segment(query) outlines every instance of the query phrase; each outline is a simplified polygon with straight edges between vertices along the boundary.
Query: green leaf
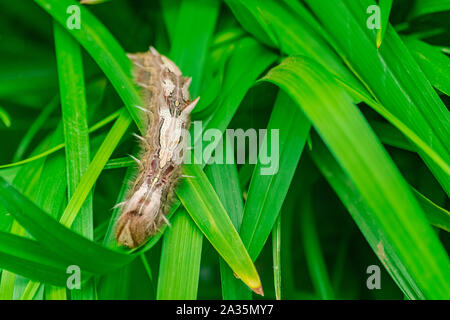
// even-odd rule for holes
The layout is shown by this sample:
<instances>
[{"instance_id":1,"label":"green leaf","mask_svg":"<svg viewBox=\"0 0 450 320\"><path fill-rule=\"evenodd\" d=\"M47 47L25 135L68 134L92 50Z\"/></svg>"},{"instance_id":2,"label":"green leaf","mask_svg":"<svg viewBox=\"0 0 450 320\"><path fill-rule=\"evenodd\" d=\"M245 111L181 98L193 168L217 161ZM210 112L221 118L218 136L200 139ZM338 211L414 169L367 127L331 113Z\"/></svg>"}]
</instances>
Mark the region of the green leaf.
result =
<instances>
[{"instance_id":1,"label":"green leaf","mask_svg":"<svg viewBox=\"0 0 450 320\"><path fill-rule=\"evenodd\" d=\"M23 137L20 143L17 148L12 161L16 162L20 160L23 156L26 150L35 136L41 126L46 122L48 118L58 105L58 97L54 97L44 108L43 110L30 127L26 133Z\"/></svg>"},{"instance_id":2,"label":"green leaf","mask_svg":"<svg viewBox=\"0 0 450 320\"><path fill-rule=\"evenodd\" d=\"M195 300L197 296L199 277L202 243L203 238L202 234L192 220L185 210L181 209L174 216L171 222L173 225L165 231L162 246L157 291L157 300Z\"/></svg>"},{"instance_id":3,"label":"green leaf","mask_svg":"<svg viewBox=\"0 0 450 320\"><path fill-rule=\"evenodd\" d=\"M413 7L409 14L409 18L412 19L425 15L439 12L450 11L450 2L447 0L415 0L414 3Z\"/></svg>"},{"instance_id":4,"label":"green leaf","mask_svg":"<svg viewBox=\"0 0 450 320\"><path fill-rule=\"evenodd\" d=\"M79 265L82 270L95 273L105 273L118 268L130 262L135 256L125 254L110 250L98 245L63 226L38 207L30 200L19 192L2 178L0 178L0 202L4 205L20 224L24 226L31 235L53 252L73 264Z\"/></svg>"},{"instance_id":5,"label":"green leaf","mask_svg":"<svg viewBox=\"0 0 450 320\"><path fill-rule=\"evenodd\" d=\"M237 45L228 63L224 78L224 82L220 94L215 103L217 108L203 122L204 130L211 128L218 129L223 133L231 121L244 97L260 75L276 60L277 56L266 49L253 39L249 38L243 38ZM248 69L242 68L248 61L252 61L252 68ZM196 141L196 145L201 145L197 143L199 137L194 134L193 136Z\"/></svg>"},{"instance_id":6,"label":"green leaf","mask_svg":"<svg viewBox=\"0 0 450 320\"><path fill-rule=\"evenodd\" d=\"M41 159L58 151L65 147L65 143L59 143L53 147L49 148L45 151L42 152L38 154L34 154L29 158L12 163L0 165L0 169L14 167L19 166ZM113 121L117 118L122 110L118 110L118 111L103 119L95 124L89 129L89 134L96 131Z\"/></svg>"},{"instance_id":7,"label":"green leaf","mask_svg":"<svg viewBox=\"0 0 450 320\"><path fill-rule=\"evenodd\" d=\"M11 126L11 122L9 114L2 108L0 106L0 118L6 127L10 127Z\"/></svg>"},{"instance_id":8,"label":"green leaf","mask_svg":"<svg viewBox=\"0 0 450 320\"><path fill-rule=\"evenodd\" d=\"M300 214L300 225L301 233L305 250L306 260L313 285L319 296L324 300L330 300L334 299L334 295L321 248L320 241L314 219L314 210L311 197L312 197L311 192L306 193L308 194L303 195L300 206L301 213Z\"/></svg>"},{"instance_id":9,"label":"green leaf","mask_svg":"<svg viewBox=\"0 0 450 320\"><path fill-rule=\"evenodd\" d=\"M77 2L70 0L34 0L46 11L74 37L92 57L108 78L126 106L128 111L142 133L145 133L145 128L142 117L139 116L139 110L134 106L141 106L142 102L131 77L131 64L123 49L117 41L99 20L93 15L84 6L80 6ZM67 29L67 23L68 16L67 8L73 5L79 7L81 20L80 29Z\"/></svg>"},{"instance_id":10,"label":"green leaf","mask_svg":"<svg viewBox=\"0 0 450 320\"><path fill-rule=\"evenodd\" d=\"M450 212L443 208L437 205L418 191L412 187L411 187L419 203L423 209L426 214L429 221L432 225L448 232L450 232Z\"/></svg>"},{"instance_id":11,"label":"green leaf","mask_svg":"<svg viewBox=\"0 0 450 320\"><path fill-rule=\"evenodd\" d=\"M281 213L278 217L272 232L272 248L274 276L274 281L275 295L277 300L281 300L281 281L282 277L281 264L281 224Z\"/></svg>"},{"instance_id":12,"label":"green leaf","mask_svg":"<svg viewBox=\"0 0 450 320\"><path fill-rule=\"evenodd\" d=\"M31 279L42 281L58 285L64 285L67 277L66 269L69 264L52 252L43 247L35 241L8 233L0 232L0 267L25 276Z\"/></svg>"},{"instance_id":13,"label":"green leaf","mask_svg":"<svg viewBox=\"0 0 450 320\"><path fill-rule=\"evenodd\" d=\"M292 180L306 141L311 126L308 120L286 93L280 92L278 96L267 127L267 132L261 150L258 162L254 169L248 192L240 234L251 256L255 261L268 238L276 220ZM267 151L267 157L263 156Z\"/></svg>"},{"instance_id":14,"label":"green leaf","mask_svg":"<svg viewBox=\"0 0 450 320\"><path fill-rule=\"evenodd\" d=\"M218 16L220 2L217 0L182 0L179 10L172 44L170 57L180 68L185 76L192 76L192 81L190 91L192 97L196 97L199 93L204 68L207 54Z\"/></svg>"},{"instance_id":15,"label":"green leaf","mask_svg":"<svg viewBox=\"0 0 450 320\"><path fill-rule=\"evenodd\" d=\"M243 202L241 190L239 183L236 164L219 164L213 163L206 167L205 172L211 184L228 214L236 230L239 231L241 225L243 214ZM251 291L238 279L234 275L231 269L221 257L220 260L220 266L222 293L223 300L249 300L252 298Z\"/></svg>"},{"instance_id":16,"label":"green leaf","mask_svg":"<svg viewBox=\"0 0 450 320\"><path fill-rule=\"evenodd\" d=\"M379 3L381 18L381 27L377 32L377 49L379 49L381 45L387 28L388 28L389 22L389 17L392 6L393 0L380 0Z\"/></svg>"},{"instance_id":17,"label":"green leaf","mask_svg":"<svg viewBox=\"0 0 450 320\"><path fill-rule=\"evenodd\" d=\"M197 293L203 236L185 210L180 209L175 215L172 222L172 227L165 231L161 255L160 270L158 281L157 299L196 299ZM194 97L198 94L202 78L206 55L209 47L211 37L215 27L219 10L219 2L207 0L182 0L178 14L177 25L173 39L170 57L180 68L185 76L192 76L192 83L190 87L190 94ZM197 19L199 15L203 16L201 20Z\"/></svg>"},{"instance_id":18,"label":"green leaf","mask_svg":"<svg viewBox=\"0 0 450 320\"><path fill-rule=\"evenodd\" d=\"M54 27L55 46L57 61L60 92L65 143L68 196L69 200L73 195L75 190L87 168L90 160L88 126L83 66L80 47L74 38L55 22ZM89 239L93 240L93 221L92 194L89 194L73 224L73 229L77 232ZM94 297L95 283L91 280L88 284L83 286L80 291L74 291L71 296L75 299L91 299Z\"/></svg>"},{"instance_id":19,"label":"green leaf","mask_svg":"<svg viewBox=\"0 0 450 320\"><path fill-rule=\"evenodd\" d=\"M104 141L95 155L92 161L87 168L64 211L60 221L63 225L70 226L73 222L99 176L111 155L125 133L131 123L131 119L128 114L122 109L121 113L104 140Z\"/></svg>"},{"instance_id":20,"label":"green leaf","mask_svg":"<svg viewBox=\"0 0 450 320\"><path fill-rule=\"evenodd\" d=\"M373 0L350 1L346 0L306 0L306 2L337 44L341 57L361 80L378 101L390 112L406 125L439 155L446 163L450 163L450 142L448 138L450 130L450 114L408 50L393 28L387 28L383 47L378 51L373 41L374 31L367 28L366 23L367 17L365 9L369 6L375 4ZM419 151L420 155L447 193L450 194L450 180L447 173L423 152Z\"/></svg>"},{"instance_id":21,"label":"green leaf","mask_svg":"<svg viewBox=\"0 0 450 320\"><path fill-rule=\"evenodd\" d=\"M304 112L353 183L373 213L374 222L384 231L386 239L379 239L378 245L382 247L391 246L398 250L399 258L404 266L403 272L409 277L420 296L439 299L448 297L450 285L449 258L435 234L428 224L424 214L398 170L378 141L360 112L351 102L350 97L343 93L330 74L321 66L309 59L297 57L284 60L282 64L269 72L265 79L278 85L289 94ZM406 294L411 292L402 286ZM416 248L412 252L409 248Z\"/></svg>"},{"instance_id":22,"label":"green leaf","mask_svg":"<svg viewBox=\"0 0 450 320\"><path fill-rule=\"evenodd\" d=\"M272 40L262 42L277 48L282 52L288 55L303 55L308 56L325 65L329 68L331 72L338 74L355 87L360 87L361 85L355 78L343 65L339 58L327 42L333 41L326 34L323 29L304 6L295 1L289 0L278 1L268 0L248 0L244 1L240 0L226 0L227 5L230 7L239 22L243 27L260 41L266 37Z\"/></svg>"},{"instance_id":23,"label":"green leaf","mask_svg":"<svg viewBox=\"0 0 450 320\"><path fill-rule=\"evenodd\" d=\"M183 169L184 175L196 177L194 178L185 178L176 192L180 199L183 205L189 213L194 221L213 246L232 269L237 276L254 291L259 294L263 294L260 279L251 259L229 217L221 202L204 173L198 165L185 165Z\"/></svg>"},{"instance_id":24,"label":"green leaf","mask_svg":"<svg viewBox=\"0 0 450 320\"><path fill-rule=\"evenodd\" d=\"M405 270L405 266L401 258L399 258L399 249L390 245L386 238L386 232L376 221L374 217L373 212L368 206L366 201L362 200L360 194L353 183L332 156L323 143L315 135L314 140L314 147L310 154L319 169L347 208L349 212L373 250L394 280L410 299L424 299L426 298L415 285L415 280ZM428 213L429 218L431 212L427 207L433 206L427 200L423 199L418 201ZM441 213L436 213L436 221L443 221ZM436 207L431 210L436 211ZM426 202L425 206L422 202Z\"/></svg>"},{"instance_id":25,"label":"green leaf","mask_svg":"<svg viewBox=\"0 0 450 320\"><path fill-rule=\"evenodd\" d=\"M406 45L429 80L434 87L448 96L450 95L450 58L439 49L419 40L406 37L408 38L403 38Z\"/></svg>"},{"instance_id":26,"label":"green leaf","mask_svg":"<svg viewBox=\"0 0 450 320\"><path fill-rule=\"evenodd\" d=\"M420 137L408 126L382 105L371 98L368 92L356 89L338 77L334 77L338 82L354 96L359 98L370 106L374 110L382 116L398 129L402 133L422 152L429 157L428 159L433 162L433 166L441 170L441 176L448 178L450 175L450 167L446 161L433 149L431 145L427 143Z\"/></svg>"},{"instance_id":27,"label":"green leaf","mask_svg":"<svg viewBox=\"0 0 450 320\"><path fill-rule=\"evenodd\" d=\"M48 156L45 160L45 163L40 176L38 190L35 199L36 204L45 211L49 212L52 217L56 219L59 219L61 211L61 207L65 198L66 194L67 181L66 176L65 159L64 154L60 153ZM41 284L35 281L30 281L25 288L21 299L26 300L31 300L38 291ZM60 123L51 137L51 143L54 144L63 139L63 129ZM15 290L20 292L21 282L16 281ZM47 283L45 292L55 292L50 289L51 285Z\"/></svg>"}]
</instances>

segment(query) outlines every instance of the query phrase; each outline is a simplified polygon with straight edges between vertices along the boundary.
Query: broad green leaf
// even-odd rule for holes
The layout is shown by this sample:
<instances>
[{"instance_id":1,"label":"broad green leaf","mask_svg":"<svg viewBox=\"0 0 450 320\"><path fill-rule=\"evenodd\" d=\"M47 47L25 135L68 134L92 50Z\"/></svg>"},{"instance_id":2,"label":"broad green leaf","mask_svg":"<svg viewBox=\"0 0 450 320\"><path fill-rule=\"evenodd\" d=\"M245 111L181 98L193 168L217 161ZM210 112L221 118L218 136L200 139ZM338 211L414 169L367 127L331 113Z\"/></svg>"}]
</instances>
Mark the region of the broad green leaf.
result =
<instances>
[{"instance_id":1,"label":"broad green leaf","mask_svg":"<svg viewBox=\"0 0 450 320\"><path fill-rule=\"evenodd\" d=\"M372 211L361 197L354 184L345 173L322 142L315 135L314 140L314 148L310 153L316 164L324 176L328 181L346 207L368 242L394 280L402 289L410 299L426 299L417 289L414 284L414 280L404 271L405 266L399 256L397 248L390 246L388 241L382 241L386 238L385 230L379 227L374 218ZM419 202L427 213L429 219L439 223L448 223L448 212L446 218L435 205L416 191L414 191L418 199L422 198Z\"/></svg>"},{"instance_id":2,"label":"broad green leaf","mask_svg":"<svg viewBox=\"0 0 450 320\"><path fill-rule=\"evenodd\" d=\"M450 163L450 142L448 138L450 130L450 114L445 106L394 29L387 28L384 40L384 45L378 51L373 41L375 31L367 28L366 21L368 17L366 13L366 8L376 3L372 0L351 1L347 0L305 0L308 5L337 44L341 56L354 72L363 82L367 88L382 105L415 133L441 157L446 163ZM419 151L420 155L429 167L446 192L450 195L450 180L447 173L423 152Z\"/></svg>"},{"instance_id":3,"label":"broad green leaf","mask_svg":"<svg viewBox=\"0 0 450 320\"><path fill-rule=\"evenodd\" d=\"M418 296L440 299L448 298L450 284L449 259L436 235L427 222L425 215L410 191L407 184L373 133L360 112L352 103L350 97L341 91L337 83L325 69L310 59L299 57L285 59L282 64L269 72L265 79L278 85L290 95L309 119L339 163L347 174L373 213L374 223L385 232L386 238L379 239L378 246L383 247L388 245L395 248L404 267L402 271L405 277L410 278ZM401 285L406 294L411 291ZM416 248L413 252L409 248Z\"/></svg>"},{"instance_id":4,"label":"broad green leaf","mask_svg":"<svg viewBox=\"0 0 450 320\"><path fill-rule=\"evenodd\" d=\"M403 122L382 105L370 97L369 93L366 91L362 91L353 87L338 77L334 78L354 96L359 98L370 106L374 110L386 119L408 138L417 148L419 150L429 157L430 161L432 161L434 166L435 166L441 170L442 176L446 178L450 177L450 167L448 163L433 149L431 145L427 143L420 137L409 127Z\"/></svg>"},{"instance_id":5,"label":"broad green leaf","mask_svg":"<svg viewBox=\"0 0 450 320\"><path fill-rule=\"evenodd\" d=\"M338 74L355 87L361 87L359 83L344 66L337 55L326 41L330 41L322 28L308 11L304 7L295 1L287 0L280 1L268 0L226 0L227 5L231 8L237 19L242 26L259 40L261 40L266 37L272 40L263 42L277 48L283 53L290 55L303 55L308 56L325 65L329 68L331 72Z\"/></svg>"}]
</instances>

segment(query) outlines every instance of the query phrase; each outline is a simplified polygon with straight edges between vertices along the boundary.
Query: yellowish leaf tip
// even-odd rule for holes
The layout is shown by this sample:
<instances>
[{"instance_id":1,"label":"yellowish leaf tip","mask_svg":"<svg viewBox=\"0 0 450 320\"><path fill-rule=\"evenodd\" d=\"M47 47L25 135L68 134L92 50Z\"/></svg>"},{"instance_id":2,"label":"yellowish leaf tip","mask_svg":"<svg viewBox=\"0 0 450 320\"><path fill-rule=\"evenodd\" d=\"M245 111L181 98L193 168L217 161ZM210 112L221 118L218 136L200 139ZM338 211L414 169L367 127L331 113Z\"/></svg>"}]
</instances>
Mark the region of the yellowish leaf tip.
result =
<instances>
[{"instance_id":1,"label":"yellowish leaf tip","mask_svg":"<svg viewBox=\"0 0 450 320\"><path fill-rule=\"evenodd\" d=\"M262 296L264 296L264 294L262 286L259 287L255 289L251 289L254 290L252 291Z\"/></svg>"},{"instance_id":2,"label":"yellowish leaf tip","mask_svg":"<svg viewBox=\"0 0 450 320\"><path fill-rule=\"evenodd\" d=\"M377 49L378 51L382 43L381 33L379 32L377 35L377 39L376 43Z\"/></svg>"}]
</instances>

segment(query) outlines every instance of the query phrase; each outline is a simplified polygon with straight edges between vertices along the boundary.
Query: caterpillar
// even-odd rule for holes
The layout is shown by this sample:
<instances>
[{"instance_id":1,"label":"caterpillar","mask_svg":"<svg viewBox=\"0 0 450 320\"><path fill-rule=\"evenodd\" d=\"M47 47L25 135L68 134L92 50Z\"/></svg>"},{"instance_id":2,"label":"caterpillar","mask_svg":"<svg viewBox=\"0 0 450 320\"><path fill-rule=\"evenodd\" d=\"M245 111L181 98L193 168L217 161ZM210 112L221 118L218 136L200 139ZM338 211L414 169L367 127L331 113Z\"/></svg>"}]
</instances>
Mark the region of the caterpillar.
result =
<instances>
[{"instance_id":1,"label":"caterpillar","mask_svg":"<svg viewBox=\"0 0 450 320\"><path fill-rule=\"evenodd\" d=\"M134 158L139 168L139 173L130 188L125 201L119 204L122 208L121 213L116 225L116 240L119 245L131 248L135 248L145 243L148 238L158 232L163 224L169 223L166 217L168 212L176 183L181 178L181 169L186 143L184 133L190 126L190 114L200 98L191 101L188 91L192 78L183 76L176 64L163 55L160 54L151 46L149 51L130 54L128 56L134 66L134 81L140 89L140 94L145 105L144 107L138 106L145 118L147 129L144 137L136 135L141 144L141 153L139 159Z\"/></svg>"}]
</instances>

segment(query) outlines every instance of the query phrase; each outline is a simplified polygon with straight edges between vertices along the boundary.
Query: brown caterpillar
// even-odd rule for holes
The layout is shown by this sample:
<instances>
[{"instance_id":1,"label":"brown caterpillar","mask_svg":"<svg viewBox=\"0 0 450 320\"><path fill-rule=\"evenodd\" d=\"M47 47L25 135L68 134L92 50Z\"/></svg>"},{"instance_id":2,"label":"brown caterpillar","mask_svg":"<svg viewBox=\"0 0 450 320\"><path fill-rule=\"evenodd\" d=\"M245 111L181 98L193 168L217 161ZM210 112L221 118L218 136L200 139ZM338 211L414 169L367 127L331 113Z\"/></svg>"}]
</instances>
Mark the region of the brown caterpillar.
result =
<instances>
[{"instance_id":1,"label":"brown caterpillar","mask_svg":"<svg viewBox=\"0 0 450 320\"><path fill-rule=\"evenodd\" d=\"M156 234L163 224L168 223L166 216L168 212L170 200L173 195L174 188L181 175L181 169L186 143L183 133L190 127L190 114L200 98L198 98L191 102L188 89L192 79L184 77L179 69L173 62L150 47L149 52L127 54L134 65L134 80L141 89L140 91L145 107L137 107L144 112L147 124L147 131L145 137L137 136L143 145L140 159L135 159L139 166L139 173L130 190L125 201L120 204L122 211L116 226L116 240L118 244L132 248L140 246L152 235Z\"/></svg>"}]
</instances>

